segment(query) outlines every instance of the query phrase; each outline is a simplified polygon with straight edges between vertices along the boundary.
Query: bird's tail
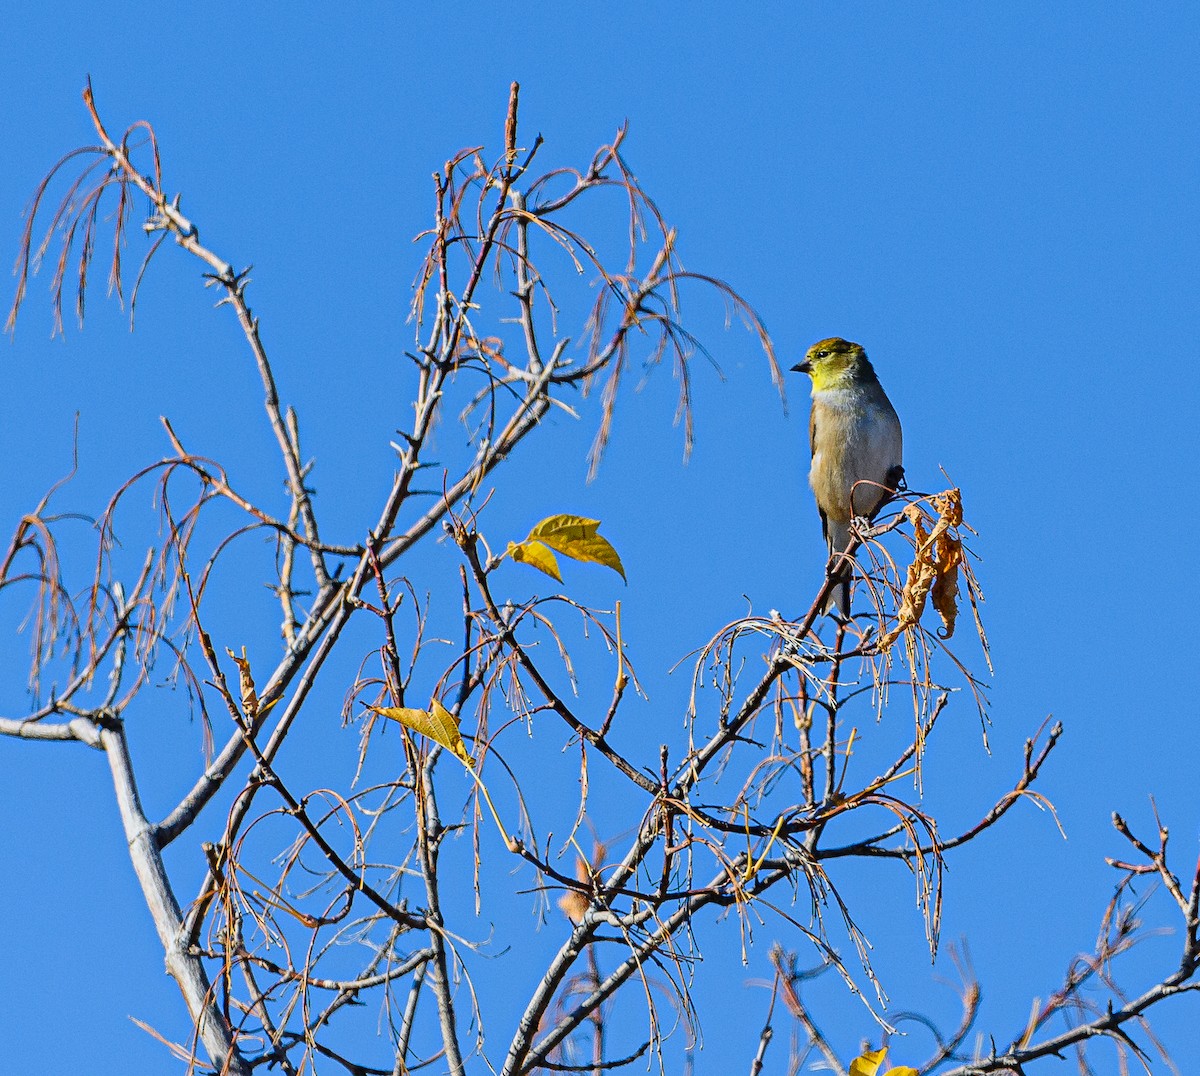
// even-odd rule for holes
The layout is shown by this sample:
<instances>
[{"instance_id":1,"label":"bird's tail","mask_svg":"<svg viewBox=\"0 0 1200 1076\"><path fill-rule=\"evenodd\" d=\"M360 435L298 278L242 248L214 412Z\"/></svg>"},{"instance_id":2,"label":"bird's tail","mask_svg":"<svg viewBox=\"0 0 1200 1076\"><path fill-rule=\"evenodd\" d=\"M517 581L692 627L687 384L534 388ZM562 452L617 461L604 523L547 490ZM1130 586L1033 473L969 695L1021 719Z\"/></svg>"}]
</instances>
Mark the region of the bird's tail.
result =
<instances>
[{"instance_id":1,"label":"bird's tail","mask_svg":"<svg viewBox=\"0 0 1200 1076\"><path fill-rule=\"evenodd\" d=\"M851 613L850 596L850 579L843 574L843 578L836 583L827 600L823 612L834 615L843 621L849 621Z\"/></svg>"},{"instance_id":2,"label":"bird's tail","mask_svg":"<svg viewBox=\"0 0 1200 1076\"><path fill-rule=\"evenodd\" d=\"M833 614L847 622L851 617L851 581L852 567L847 559L839 557L850 543L851 535L849 524L827 520L827 538L830 558L833 563L829 574L837 580L826 602L824 612Z\"/></svg>"}]
</instances>

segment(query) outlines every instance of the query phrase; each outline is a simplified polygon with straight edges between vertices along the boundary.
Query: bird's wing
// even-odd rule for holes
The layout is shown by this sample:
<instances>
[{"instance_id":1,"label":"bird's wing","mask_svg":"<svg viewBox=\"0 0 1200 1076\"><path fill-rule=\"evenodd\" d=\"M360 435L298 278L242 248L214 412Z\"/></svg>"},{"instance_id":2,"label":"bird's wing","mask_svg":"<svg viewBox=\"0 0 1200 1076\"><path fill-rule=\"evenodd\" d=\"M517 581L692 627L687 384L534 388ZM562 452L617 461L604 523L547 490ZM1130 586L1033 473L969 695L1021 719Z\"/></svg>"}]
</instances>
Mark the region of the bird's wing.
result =
<instances>
[{"instance_id":1,"label":"bird's wing","mask_svg":"<svg viewBox=\"0 0 1200 1076\"><path fill-rule=\"evenodd\" d=\"M814 460L816 456L817 428L816 408L815 404L810 412L810 453ZM822 533L828 545L829 541L829 525L827 515L818 502L817 507L822 527Z\"/></svg>"},{"instance_id":2,"label":"bird's wing","mask_svg":"<svg viewBox=\"0 0 1200 1076\"><path fill-rule=\"evenodd\" d=\"M817 459L817 410L815 402L809 414L809 448L812 458ZM828 546L829 540L829 518L824 511L820 500L817 500L817 515L821 517L821 535Z\"/></svg>"}]
</instances>

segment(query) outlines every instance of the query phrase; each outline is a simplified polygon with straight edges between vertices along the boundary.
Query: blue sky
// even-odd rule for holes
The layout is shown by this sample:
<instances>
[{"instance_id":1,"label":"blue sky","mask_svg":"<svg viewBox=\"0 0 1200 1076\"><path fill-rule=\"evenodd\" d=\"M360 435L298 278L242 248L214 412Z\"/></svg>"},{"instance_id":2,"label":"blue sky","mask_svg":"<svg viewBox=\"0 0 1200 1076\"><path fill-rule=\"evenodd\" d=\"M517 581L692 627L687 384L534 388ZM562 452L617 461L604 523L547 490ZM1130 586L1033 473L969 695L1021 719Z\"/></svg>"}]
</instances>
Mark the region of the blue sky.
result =
<instances>
[{"instance_id":1,"label":"blue sky","mask_svg":"<svg viewBox=\"0 0 1200 1076\"><path fill-rule=\"evenodd\" d=\"M1107 821L1115 809L1148 837L1153 793L1184 872L1197 842L1194 518L1195 415L1200 401L1196 63L1200 18L1193 4L1101 9L1089 4L759 5L733 19L726 5L580 4L545 11L465 4L267 8L57 5L13 15L0 48L6 166L0 173L0 253L15 259L25 202L47 167L91 134L79 95L88 74L113 129L144 117L158 130L168 179L208 242L238 264L254 263L253 293L285 399L300 412L322 502L333 517L366 520L391 477L391 441L404 401L407 302L432 204L431 172L461 146L498 143L508 84L520 80L523 130L545 136L544 163L580 165L628 118L627 160L679 234L683 264L730 281L762 316L787 367L813 340L837 334L863 342L903 420L909 484L933 489L943 468L961 488L976 542L995 663L990 758L964 703L928 788L951 829L975 816L1019 769L1021 743L1052 712L1067 732L1043 782L1070 839L1030 805L951 863L944 937L968 936L987 1000L983 1029L1005 1036L1091 942L1115 878L1102 857L1126 853ZM686 301L718 367L696 364L696 449L685 467L668 370L622 401L612 447L596 480L585 484L589 423L557 418L548 449L513 460L513 486L497 493L492 526L505 538L555 510L600 517L630 571L624 601L632 648L653 698L679 692L666 670L736 615L807 606L824 562L818 522L805 484L807 391L797 376L782 406L755 342L697 297ZM0 983L0 1036L14 1071L170 1071L166 1052L126 1016L181 1034L180 1007L127 865L102 757L76 747L0 742L0 815L10 879L0 891L7 971ZM194 263L164 250L140 297L137 332L95 286L85 330L52 340L46 276L37 279L13 340L0 348L0 525L6 531L70 465L73 417L80 412L80 475L59 504L95 513L122 478L166 451L158 416L167 414L192 449L227 460L255 492L274 497L279 477L250 469L270 440L259 420L260 391L228 312L213 310ZM885 872L850 873L897 1008L922 1009L937 992L905 877ZM699 1072L748 1065L763 1008L741 984L766 968L713 958L731 998L745 999L749 1044L709 1038ZM196 765L199 733L175 699L137 731L142 758ZM874 1031L859 1007L830 993L826 1019L847 1049ZM22 703L24 641L0 658L0 714L18 713ZM1182 1048L1197 1017L1194 1000L1160 1013L1164 1038ZM1174 961L1174 942L1149 945L1130 976L1148 982ZM610 580L579 582L585 597L611 601ZM171 797L170 773L148 778L148 796ZM273 621L247 612L247 630L269 640Z\"/></svg>"}]
</instances>

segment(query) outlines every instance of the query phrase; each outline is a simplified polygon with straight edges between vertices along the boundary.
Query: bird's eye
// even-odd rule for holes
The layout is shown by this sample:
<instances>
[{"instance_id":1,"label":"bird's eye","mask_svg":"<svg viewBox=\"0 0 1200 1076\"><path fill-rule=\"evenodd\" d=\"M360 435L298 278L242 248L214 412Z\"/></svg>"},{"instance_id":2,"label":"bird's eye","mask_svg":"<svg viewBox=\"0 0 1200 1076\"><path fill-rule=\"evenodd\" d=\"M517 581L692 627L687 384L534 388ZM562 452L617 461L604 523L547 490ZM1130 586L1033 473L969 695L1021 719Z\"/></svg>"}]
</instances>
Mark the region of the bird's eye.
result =
<instances>
[{"instance_id":1,"label":"bird's eye","mask_svg":"<svg viewBox=\"0 0 1200 1076\"><path fill-rule=\"evenodd\" d=\"M825 349L817 352L817 357L821 359L828 358L831 354L829 350Z\"/></svg>"}]
</instances>

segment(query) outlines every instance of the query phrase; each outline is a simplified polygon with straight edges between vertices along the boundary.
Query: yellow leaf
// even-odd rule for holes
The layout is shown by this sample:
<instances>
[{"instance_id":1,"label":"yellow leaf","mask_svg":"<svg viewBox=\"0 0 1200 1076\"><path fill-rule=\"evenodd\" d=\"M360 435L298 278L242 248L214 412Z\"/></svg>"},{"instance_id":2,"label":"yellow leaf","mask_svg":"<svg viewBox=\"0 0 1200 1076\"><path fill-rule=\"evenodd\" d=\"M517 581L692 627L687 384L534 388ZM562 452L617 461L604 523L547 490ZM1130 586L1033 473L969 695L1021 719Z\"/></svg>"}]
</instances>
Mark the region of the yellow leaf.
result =
<instances>
[{"instance_id":1,"label":"yellow leaf","mask_svg":"<svg viewBox=\"0 0 1200 1076\"><path fill-rule=\"evenodd\" d=\"M458 723L454 716L436 698L431 701L430 710L400 707L378 707L367 705L368 709L383 716L397 721L406 727L433 740L454 754L463 764L475 782L489 808L506 847L511 852L516 852L520 847L520 843L509 836L468 751L460 733Z\"/></svg>"},{"instance_id":2,"label":"yellow leaf","mask_svg":"<svg viewBox=\"0 0 1200 1076\"><path fill-rule=\"evenodd\" d=\"M889 1050L885 1047L879 1050L866 1052L852 1062L849 1069L849 1076L918 1076L917 1070L907 1066L899 1066L890 1068L885 1072L880 1071Z\"/></svg>"},{"instance_id":3,"label":"yellow leaf","mask_svg":"<svg viewBox=\"0 0 1200 1076\"><path fill-rule=\"evenodd\" d=\"M469 767L474 765L460 732L457 719L435 698L428 711L414 708L368 706L367 708L385 717L395 720L414 731L431 739L450 751Z\"/></svg>"},{"instance_id":4,"label":"yellow leaf","mask_svg":"<svg viewBox=\"0 0 1200 1076\"><path fill-rule=\"evenodd\" d=\"M529 564L562 583L562 578L554 554L546 545L539 541L527 540L521 543L508 542L507 554L515 561Z\"/></svg>"},{"instance_id":5,"label":"yellow leaf","mask_svg":"<svg viewBox=\"0 0 1200 1076\"><path fill-rule=\"evenodd\" d=\"M598 534L599 521L566 514L561 514L546 518L535 526L525 542L541 542L562 554L576 560L596 563L610 568L626 578L619 556L608 540Z\"/></svg>"},{"instance_id":6,"label":"yellow leaf","mask_svg":"<svg viewBox=\"0 0 1200 1076\"><path fill-rule=\"evenodd\" d=\"M880 1067L886 1058L887 1048L879 1050L866 1052L851 1062L849 1070L849 1076L876 1076Z\"/></svg>"}]
</instances>

